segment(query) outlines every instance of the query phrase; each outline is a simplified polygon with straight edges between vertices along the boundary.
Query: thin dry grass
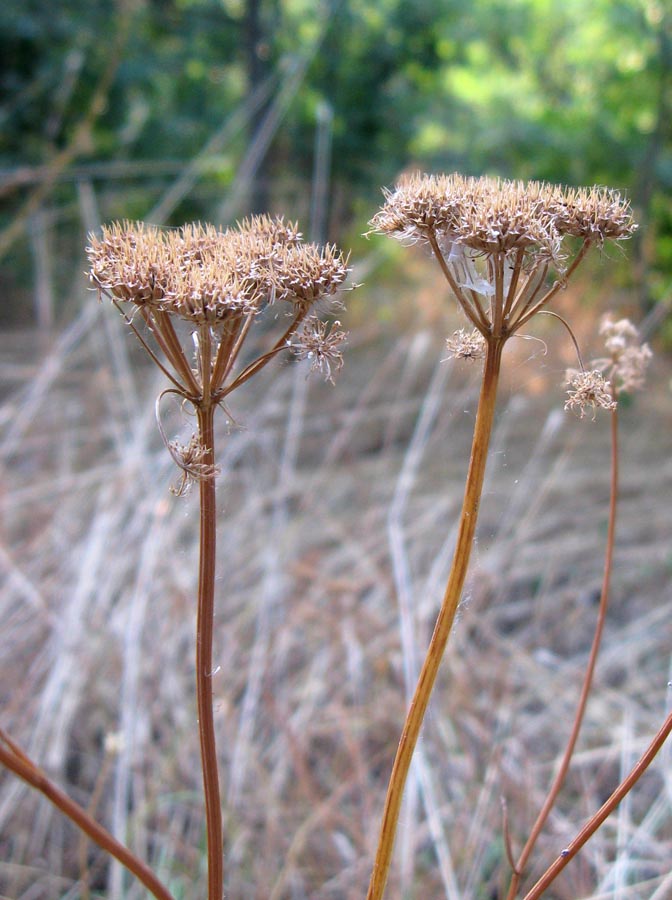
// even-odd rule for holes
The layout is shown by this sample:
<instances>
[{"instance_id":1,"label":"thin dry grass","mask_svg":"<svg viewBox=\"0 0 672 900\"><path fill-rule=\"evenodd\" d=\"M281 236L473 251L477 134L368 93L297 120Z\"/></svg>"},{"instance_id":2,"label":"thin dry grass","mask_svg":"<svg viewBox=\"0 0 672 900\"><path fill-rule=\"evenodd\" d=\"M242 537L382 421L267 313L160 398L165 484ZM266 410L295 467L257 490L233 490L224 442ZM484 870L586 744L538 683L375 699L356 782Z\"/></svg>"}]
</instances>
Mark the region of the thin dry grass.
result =
<instances>
[{"instance_id":1,"label":"thin dry grass","mask_svg":"<svg viewBox=\"0 0 672 900\"><path fill-rule=\"evenodd\" d=\"M353 346L337 387L306 382L301 364L278 365L236 395L232 413L243 426L221 434L219 572L215 659L216 716L225 806L227 898L359 900L364 896L386 783L408 694L432 624L451 556L477 386L465 367L443 361L440 343L426 334L402 338L377 334ZM198 498L171 498L167 487L177 477L153 423L154 398L163 384L139 357L113 313L92 302L55 344L41 352L33 335L2 339L0 547L2 639L0 655L3 725L85 807L96 797L97 816L152 864L177 897L198 900L205 892L203 820L193 684ZM592 632L600 584L608 485L607 421L581 422L562 412L562 370L520 345L505 367L510 374L496 428L474 564L461 614L413 769L389 897L495 899L507 879L499 796L505 795L514 847L525 838L564 745ZM664 717L672 635L672 439L668 399L652 392L623 414L623 482L612 605L593 697L566 788L539 845L536 861L552 859L628 770ZM672 785L668 753L552 889L555 900L672 897ZM0 780L0 892L11 899L84 898L81 840L67 822L9 775ZM85 850L92 896L134 900L143 892L89 847ZM556 406L527 392L527 381L547 369ZM179 410L166 410L168 428L181 428Z\"/></svg>"}]
</instances>

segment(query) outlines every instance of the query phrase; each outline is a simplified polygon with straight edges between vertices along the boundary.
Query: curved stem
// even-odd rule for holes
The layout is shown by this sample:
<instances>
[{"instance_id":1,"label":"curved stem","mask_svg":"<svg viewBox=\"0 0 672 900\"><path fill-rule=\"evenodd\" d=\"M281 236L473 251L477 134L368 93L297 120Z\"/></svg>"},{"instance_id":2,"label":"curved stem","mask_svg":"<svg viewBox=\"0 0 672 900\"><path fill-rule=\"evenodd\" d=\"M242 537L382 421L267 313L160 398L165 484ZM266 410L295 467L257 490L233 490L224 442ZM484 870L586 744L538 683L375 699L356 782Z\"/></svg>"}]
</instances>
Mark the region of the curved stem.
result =
<instances>
[{"instance_id":1,"label":"curved stem","mask_svg":"<svg viewBox=\"0 0 672 900\"><path fill-rule=\"evenodd\" d=\"M607 818L634 786L650 765L672 731L672 713L670 713L642 756L628 775L620 784L598 811L591 818L579 833L525 896L524 900L538 900L571 860L599 828Z\"/></svg>"},{"instance_id":2,"label":"curved stem","mask_svg":"<svg viewBox=\"0 0 672 900\"><path fill-rule=\"evenodd\" d=\"M577 355L577 358L581 372L585 374L585 366L578 341L572 329L567 320L557 313L549 310L540 310L537 315L544 315L553 317L560 321L568 333L572 342ZM612 455L613 453L613 442L612 444ZM613 399L616 400L615 396Z\"/></svg>"},{"instance_id":3,"label":"curved stem","mask_svg":"<svg viewBox=\"0 0 672 900\"><path fill-rule=\"evenodd\" d=\"M196 678L199 730L206 816L208 867L208 900L223 900L223 837L221 803L214 725L212 687L212 660L216 543L216 490L214 478L201 478L200 483L200 543L196 659ZM209 467L214 466L214 430L213 425L215 405L205 405L197 409L200 442L205 449L203 463Z\"/></svg>"},{"instance_id":4,"label":"curved stem","mask_svg":"<svg viewBox=\"0 0 672 900\"><path fill-rule=\"evenodd\" d=\"M453 624L463 588L472 548L484 478L490 437L494 416L502 352L504 341L488 339L483 378L474 430L471 454L454 556L445 592L434 630L402 732L389 783L375 860L366 900L381 900L388 877L398 819L406 780L424 717Z\"/></svg>"},{"instance_id":5,"label":"curved stem","mask_svg":"<svg viewBox=\"0 0 672 900\"><path fill-rule=\"evenodd\" d=\"M513 873L507 895L507 900L513 900L517 895L527 862L563 785L574 751L584 716L592 685L596 662L600 646L605 623L609 599L614 550L619 473L618 460L618 419L617 408L611 412L611 469L610 498L608 528L603 575L598 616L586 671L572 729L559 768L528 838L513 869Z\"/></svg>"},{"instance_id":6,"label":"curved stem","mask_svg":"<svg viewBox=\"0 0 672 900\"><path fill-rule=\"evenodd\" d=\"M18 746L4 731L0 728L0 762L29 785L39 791L96 843L128 869L147 889L158 900L174 900L171 894L144 862L117 840L87 812L55 785L49 778Z\"/></svg>"}]
</instances>

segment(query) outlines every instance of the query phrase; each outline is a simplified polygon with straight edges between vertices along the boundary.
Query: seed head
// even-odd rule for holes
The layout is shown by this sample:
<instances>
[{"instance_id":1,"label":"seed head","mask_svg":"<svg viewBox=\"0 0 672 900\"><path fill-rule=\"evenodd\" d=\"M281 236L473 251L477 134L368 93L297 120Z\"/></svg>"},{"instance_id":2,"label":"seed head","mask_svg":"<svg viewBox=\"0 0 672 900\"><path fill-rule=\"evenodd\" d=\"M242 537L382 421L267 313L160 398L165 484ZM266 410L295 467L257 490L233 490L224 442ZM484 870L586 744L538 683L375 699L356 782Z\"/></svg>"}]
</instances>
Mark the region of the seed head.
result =
<instances>
[{"instance_id":1,"label":"seed head","mask_svg":"<svg viewBox=\"0 0 672 900\"><path fill-rule=\"evenodd\" d=\"M601 242L608 238L617 239L629 237L635 229L628 204L616 192L601 188L579 189L564 188L539 182L511 181L486 177L475 178L458 175L430 175L414 174L401 180L394 190L385 192L386 201L382 209L371 221L371 230L405 240L428 240L431 235L485 254L508 253L523 249L558 260L561 239L565 234L588 238Z\"/></svg>"},{"instance_id":2,"label":"seed head","mask_svg":"<svg viewBox=\"0 0 672 900\"><path fill-rule=\"evenodd\" d=\"M637 328L627 319L614 321L609 314L603 318L600 328L600 334L604 336L608 357L593 360L592 364L594 368L607 374L613 383L617 394L631 393L644 387L645 373L653 354L647 343L642 343Z\"/></svg>"},{"instance_id":3,"label":"seed head","mask_svg":"<svg viewBox=\"0 0 672 900\"><path fill-rule=\"evenodd\" d=\"M169 442L168 448L173 458L181 470L180 478L177 484L171 486L170 491L176 496L182 496L186 493L193 482L215 478L219 473L219 468L215 465L206 462L208 451L201 442L198 436L194 434L185 446L176 440Z\"/></svg>"},{"instance_id":4,"label":"seed head","mask_svg":"<svg viewBox=\"0 0 672 900\"><path fill-rule=\"evenodd\" d=\"M346 278L348 271L347 259L334 247L319 248L315 245L301 243L301 236L294 224L264 216L243 220L236 228L221 232L211 226L187 225L177 230L163 230L139 223L122 223L104 227L100 238L92 235L87 250L91 264L89 275L92 284L114 299L151 310L172 313L193 323L214 325L257 310L277 299L286 299L301 307L308 307L322 297L335 293Z\"/></svg>"},{"instance_id":5,"label":"seed head","mask_svg":"<svg viewBox=\"0 0 672 900\"><path fill-rule=\"evenodd\" d=\"M348 260L336 247L328 245L321 250L315 243L296 246L288 246L274 259L270 269L270 286L272 294L276 300L286 300L301 308L308 308L321 298L336 293L343 283L349 271Z\"/></svg>"},{"instance_id":6,"label":"seed head","mask_svg":"<svg viewBox=\"0 0 672 900\"><path fill-rule=\"evenodd\" d=\"M309 317L303 329L292 344L292 348L297 358L311 360L311 372L318 371L324 376L326 381L334 383L334 376L343 367L343 357L341 349L347 338L347 333L339 329L340 323L337 319L331 326L315 317Z\"/></svg>"},{"instance_id":7,"label":"seed head","mask_svg":"<svg viewBox=\"0 0 672 900\"><path fill-rule=\"evenodd\" d=\"M598 370L583 372L569 369L566 374L566 381L570 388L567 392L568 398L565 403L565 408L577 412L580 418L584 418L587 408L592 408L594 421L598 407L609 410L616 410L617 404L612 395L611 385Z\"/></svg>"},{"instance_id":8,"label":"seed head","mask_svg":"<svg viewBox=\"0 0 672 900\"><path fill-rule=\"evenodd\" d=\"M635 231L637 227L632 218L629 202L623 199L618 192L605 188L595 186L587 189L555 188L555 197L550 205L554 218L554 225L559 234L591 239L601 245L606 239L620 240L630 237Z\"/></svg>"},{"instance_id":9,"label":"seed head","mask_svg":"<svg viewBox=\"0 0 672 900\"><path fill-rule=\"evenodd\" d=\"M448 358L475 360L480 359L484 357L486 348L485 341L481 333L477 330L467 331L464 329L459 329L453 333L453 335L446 340L446 346L448 353Z\"/></svg>"},{"instance_id":10,"label":"seed head","mask_svg":"<svg viewBox=\"0 0 672 900\"><path fill-rule=\"evenodd\" d=\"M539 182L526 183L485 177L473 178L457 175L412 175L402 179L393 191L385 192L385 204L371 222L371 230L405 241L427 243L437 258L453 293L473 326L484 335L507 339L548 303L575 270L591 244L601 244L607 239L625 239L635 231L628 203L615 192L602 188L568 189ZM566 237L580 238L583 244L573 251L563 245ZM550 287L545 283L550 270L556 272L556 280Z\"/></svg>"}]
</instances>

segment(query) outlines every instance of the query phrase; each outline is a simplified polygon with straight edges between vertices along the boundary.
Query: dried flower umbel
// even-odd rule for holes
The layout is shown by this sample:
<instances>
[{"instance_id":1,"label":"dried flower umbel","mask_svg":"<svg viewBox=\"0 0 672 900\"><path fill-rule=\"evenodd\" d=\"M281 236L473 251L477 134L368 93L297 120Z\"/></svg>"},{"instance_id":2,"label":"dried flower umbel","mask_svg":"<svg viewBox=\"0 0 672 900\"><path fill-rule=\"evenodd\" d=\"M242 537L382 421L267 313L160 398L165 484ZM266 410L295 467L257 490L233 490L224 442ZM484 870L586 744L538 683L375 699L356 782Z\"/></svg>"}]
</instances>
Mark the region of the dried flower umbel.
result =
<instances>
[{"instance_id":1,"label":"dried flower umbel","mask_svg":"<svg viewBox=\"0 0 672 900\"><path fill-rule=\"evenodd\" d=\"M582 419L588 407L592 408L594 418L597 408L613 411L617 408L617 397L624 393L631 393L643 389L646 371L652 357L652 352L648 344L642 343L637 328L627 319L613 320L609 314L602 319L599 331L604 340L607 356L592 360L592 371L567 370L566 380L570 388L564 408L575 410Z\"/></svg>"},{"instance_id":2,"label":"dried flower umbel","mask_svg":"<svg viewBox=\"0 0 672 900\"><path fill-rule=\"evenodd\" d=\"M406 242L427 244L433 251L454 295L472 325L486 338L505 339L519 330L564 287L592 244L600 246L608 239L617 240L629 237L635 230L628 203L616 192L601 188L569 189L537 182L525 183L486 178L469 178L459 175L439 176L413 175L401 181L394 191L388 192L384 206L371 222L371 230ZM567 237L580 239L573 253L567 248ZM550 273L556 277L549 283Z\"/></svg>"},{"instance_id":3,"label":"dried flower umbel","mask_svg":"<svg viewBox=\"0 0 672 900\"><path fill-rule=\"evenodd\" d=\"M613 397L612 385L599 371L593 370L585 372L573 369L569 369L566 374L566 380L570 388L568 392L568 398L565 403L565 409L577 412L580 418L584 418L587 408L592 409L594 420L597 409L614 410L617 404Z\"/></svg>"},{"instance_id":4,"label":"dried flower umbel","mask_svg":"<svg viewBox=\"0 0 672 900\"><path fill-rule=\"evenodd\" d=\"M604 337L607 356L592 361L592 367L603 373L613 382L615 394L630 393L643 389L645 374L652 357L652 352L648 344L641 341L638 329L627 319L614 320L607 314L600 325L600 334Z\"/></svg>"},{"instance_id":5,"label":"dried flower umbel","mask_svg":"<svg viewBox=\"0 0 672 900\"><path fill-rule=\"evenodd\" d=\"M464 329L458 329L446 341L447 358L475 360L484 358L486 347L485 341L481 333L476 328L468 332Z\"/></svg>"},{"instance_id":6,"label":"dried flower umbel","mask_svg":"<svg viewBox=\"0 0 672 900\"><path fill-rule=\"evenodd\" d=\"M205 799L208 851L208 900L221 900L223 891L223 839L212 703L212 655L216 521L215 491L214 412L228 396L280 353L288 349L305 358L329 380L342 365L341 346L346 334L327 327L314 313L317 303L341 290L349 269L347 259L333 246L320 247L303 242L296 226L279 218L260 216L247 219L231 230L220 231L210 226L188 225L176 230L164 230L138 223L123 222L103 228L101 237L91 236L89 250L91 284L118 307L148 353L173 385L161 394L174 394L193 406L199 428L186 445L164 439L183 476L175 491L181 494L192 480L197 482L200 490L200 552L196 654L198 715ZM242 348L263 311L272 305L284 327L270 344L245 365L239 366Z\"/></svg>"},{"instance_id":7,"label":"dried flower umbel","mask_svg":"<svg viewBox=\"0 0 672 900\"><path fill-rule=\"evenodd\" d=\"M460 331L447 342L452 356L467 358L484 355L483 378L475 423L471 455L452 566L433 634L408 713L393 766L367 900L381 900L388 875L403 792L414 749L462 593L475 532L494 414L503 348L507 340L518 332L564 288L592 246L601 247L605 241L626 239L636 230L628 204L618 193L604 188L568 189L538 182L522 183L489 178L417 174L403 179L393 190L386 193L384 205L371 222L371 232L384 234L405 242L426 245L436 258L448 285L474 332ZM596 403L603 395L613 401L599 372L599 387L594 372L592 383L582 385Z\"/></svg>"}]
</instances>

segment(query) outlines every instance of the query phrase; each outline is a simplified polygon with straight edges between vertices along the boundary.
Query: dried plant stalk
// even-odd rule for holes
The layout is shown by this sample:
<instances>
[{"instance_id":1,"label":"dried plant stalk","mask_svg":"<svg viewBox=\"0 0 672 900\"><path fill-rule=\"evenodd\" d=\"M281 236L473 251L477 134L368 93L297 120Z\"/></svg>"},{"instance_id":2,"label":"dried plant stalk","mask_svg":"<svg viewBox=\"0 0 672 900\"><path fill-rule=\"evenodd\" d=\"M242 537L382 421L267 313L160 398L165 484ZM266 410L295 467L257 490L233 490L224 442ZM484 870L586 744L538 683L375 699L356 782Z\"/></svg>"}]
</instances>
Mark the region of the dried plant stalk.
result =
<instances>
[{"instance_id":1,"label":"dried plant stalk","mask_svg":"<svg viewBox=\"0 0 672 900\"><path fill-rule=\"evenodd\" d=\"M446 589L435 627L403 729L390 778L367 900L381 900L388 877L403 791L420 730L461 597L474 538L495 406L502 351L507 340L548 305L566 284L593 245L601 245L605 240L629 238L635 227L627 204L617 193L603 189L571 190L544 184L468 178L459 175L441 176L414 175L402 181L386 198L384 206L371 222L371 229L407 242L424 244L431 249L457 302L475 331L482 336L485 347L483 377L456 546ZM463 334L448 345L452 355L473 358L481 355L478 341ZM565 238L578 238L578 247L570 257ZM556 277L549 286L546 277L553 271ZM590 399L602 406L596 393L594 389Z\"/></svg>"},{"instance_id":2,"label":"dried plant stalk","mask_svg":"<svg viewBox=\"0 0 672 900\"><path fill-rule=\"evenodd\" d=\"M186 448L170 448L186 476L200 483L200 545L196 647L196 692L206 814L209 900L221 900L223 889L223 833L212 697L212 652L215 597L216 513L214 413L225 398L289 346L301 355L307 342L327 366L331 351L324 332L313 324L302 340L300 328L317 302L339 290L348 272L347 261L336 248L304 244L295 225L261 215L244 221L236 228L222 233L209 226L187 226L175 232L162 232L146 226L123 223L103 230L102 239L92 237L89 252L92 283L116 303L130 302L141 314L168 366L156 356L130 319L130 325L175 387L168 389L190 403L196 411L198 433ZM278 340L237 373L236 361L256 319L267 306L284 304L289 321ZM191 362L173 326L173 318L187 322L197 350Z\"/></svg>"},{"instance_id":3,"label":"dried plant stalk","mask_svg":"<svg viewBox=\"0 0 672 900\"><path fill-rule=\"evenodd\" d=\"M209 900L222 900L224 882L222 817L213 710L212 661L215 596L216 512L214 414L229 395L287 348L302 357L310 356L329 380L342 362L339 348L345 333L330 331L314 315L306 332L301 329L317 302L338 292L349 271L346 257L334 247L305 244L296 226L281 219L257 215L224 232L209 226L187 225L178 230L162 230L140 223L121 222L102 229L102 236L91 235L88 251L91 284L117 306L149 355L171 383L157 400L157 420L164 442L183 475L175 494L183 493L191 480L200 483L200 540L196 640L196 691L205 805ZM51 786L28 759L12 750L9 738L2 736L6 747L0 746L0 761L49 796L67 815L146 883L160 900L170 900L170 895L138 858L117 843L82 810ZM185 446L167 439L158 414L162 395L175 394L195 410L198 431ZM284 311L287 319L279 337L243 367L237 366L244 343L258 318L270 305Z\"/></svg>"},{"instance_id":4,"label":"dried plant stalk","mask_svg":"<svg viewBox=\"0 0 672 900\"><path fill-rule=\"evenodd\" d=\"M576 712L568 740L557 772L523 849L512 867L513 871L506 900L515 900L528 862L546 821L557 799L568 772L583 721L590 693L608 610L613 563L619 486L618 395L644 387L644 371L651 357L649 346L641 343L637 329L626 319L614 324L610 317L605 317L599 332L606 337L606 347L609 357L592 361L593 371L587 374L602 378L598 402L590 390L573 394L573 403L566 402L566 409L578 405L582 416L586 406L601 406L610 411L610 495L606 547L597 620ZM571 371L567 378L573 385L577 383L576 373ZM608 372L611 381L604 381L599 370ZM608 396L602 397L603 390L608 390Z\"/></svg>"},{"instance_id":5,"label":"dried plant stalk","mask_svg":"<svg viewBox=\"0 0 672 900\"><path fill-rule=\"evenodd\" d=\"M0 728L0 762L16 775L47 798L97 844L126 867L147 889L158 900L174 900L171 894L145 863L118 841L102 826L97 822L81 807L56 786L41 769L37 767L8 735Z\"/></svg>"}]
</instances>

